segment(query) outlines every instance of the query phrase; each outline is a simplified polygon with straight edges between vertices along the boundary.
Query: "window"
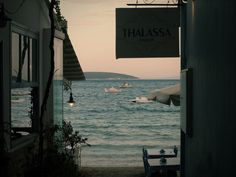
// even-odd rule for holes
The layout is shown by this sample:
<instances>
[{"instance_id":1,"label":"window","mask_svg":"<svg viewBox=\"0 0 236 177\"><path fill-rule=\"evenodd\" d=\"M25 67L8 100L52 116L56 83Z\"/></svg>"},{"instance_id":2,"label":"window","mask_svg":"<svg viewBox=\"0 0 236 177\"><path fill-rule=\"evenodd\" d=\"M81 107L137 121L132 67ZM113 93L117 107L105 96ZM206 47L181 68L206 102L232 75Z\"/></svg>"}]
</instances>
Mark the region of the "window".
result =
<instances>
[{"instance_id":1,"label":"window","mask_svg":"<svg viewBox=\"0 0 236 177\"><path fill-rule=\"evenodd\" d=\"M31 32L28 32L17 28L13 28L11 35L11 136L12 140L17 139L21 137L29 134L37 130L38 113L39 108L38 103L39 98L38 67L38 62L37 35Z\"/></svg>"},{"instance_id":2,"label":"window","mask_svg":"<svg viewBox=\"0 0 236 177\"><path fill-rule=\"evenodd\" d=\"M62 125L63 115L63 40L60 39L55 37L54 40L54 54L55 70L53 82L53 96L54 110L53 114L54 114L53 118L54 124L60 125L60 126Z\"/></svg>"}]
</instances>

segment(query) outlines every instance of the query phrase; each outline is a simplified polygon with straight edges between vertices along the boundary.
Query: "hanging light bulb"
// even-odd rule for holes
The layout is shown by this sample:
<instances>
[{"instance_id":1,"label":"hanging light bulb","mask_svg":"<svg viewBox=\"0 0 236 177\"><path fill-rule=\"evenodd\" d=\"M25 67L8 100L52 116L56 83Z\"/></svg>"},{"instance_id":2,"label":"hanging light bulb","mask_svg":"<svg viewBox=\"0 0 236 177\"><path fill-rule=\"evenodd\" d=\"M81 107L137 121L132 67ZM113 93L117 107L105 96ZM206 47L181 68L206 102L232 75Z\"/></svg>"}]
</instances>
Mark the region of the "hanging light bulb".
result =
<instances>
[{"instance_id":1,"label":"hanging light bulb","mask_svg":"<svg viewBox=\"0 0 236 177\"><path fill-rule=\"evenodd\" d=\"M73 107L75 103L74 99L73 98L72 91L70 94L69 101L66 102L68 103L70 107Z\"/></svg>"}]
</instances>

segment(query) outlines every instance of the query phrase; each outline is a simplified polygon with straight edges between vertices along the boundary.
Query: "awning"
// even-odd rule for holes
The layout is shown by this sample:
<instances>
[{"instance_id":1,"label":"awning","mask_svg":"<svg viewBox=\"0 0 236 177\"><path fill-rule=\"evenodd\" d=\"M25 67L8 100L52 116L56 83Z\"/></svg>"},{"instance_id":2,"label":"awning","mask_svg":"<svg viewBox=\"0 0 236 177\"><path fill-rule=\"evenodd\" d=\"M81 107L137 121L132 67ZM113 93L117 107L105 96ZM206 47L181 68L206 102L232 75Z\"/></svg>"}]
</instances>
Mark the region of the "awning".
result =
<instances>
[{"instance_id":1,"label":"awning","mask_svg":"<svg viewBox=\"0 0 236 177\"><path fill-rule=\"evenodd\" d=\"M156 100L161 103L170 105L172 103L176 106L180 106L180 84L175 84L177 85L174 85L162 88L163 89L156 89L152 91L151 92L148 97L148 99L152 100Z\"/></svg>"},{"instance_id":2,"label":"awning","mask_svg":"<svg viewBox=\"0 0 236 177\"><path fill-rule=\"evenodd\" d=\"M63 72L64 78L70 81L81 80L85 80L85 78L84 74L77 57L70 40L68 35L66 32L65 37L63 44L63 55L64 53L63 60Z\"/></svg>"}]
</instances>

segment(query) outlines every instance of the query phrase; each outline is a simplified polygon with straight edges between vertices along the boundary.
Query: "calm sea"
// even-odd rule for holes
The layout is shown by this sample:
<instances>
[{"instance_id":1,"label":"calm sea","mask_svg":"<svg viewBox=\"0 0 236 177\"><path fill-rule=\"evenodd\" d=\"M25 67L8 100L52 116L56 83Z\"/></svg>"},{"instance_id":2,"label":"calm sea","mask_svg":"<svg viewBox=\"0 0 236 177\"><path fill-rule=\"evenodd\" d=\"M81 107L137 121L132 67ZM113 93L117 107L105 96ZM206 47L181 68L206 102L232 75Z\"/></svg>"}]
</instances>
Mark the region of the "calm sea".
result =
<instances>
[{"instance_id":1,"label":"calm sea","mask_svg":"<svg viewBox=\"0 0 236 177\"><path fill-rule=\"evenodd\" d=\"M132 103L128 100L136 99L134 98L138 96L147 96L151 90L171 85L177 84L179 80L130 80L129 83L133 85L133 88L122 89L120 93L105 93L103 88L118 87L125 81L119 80L90 80L86 81L81 81L73 82L72 87L74 97L77 103L75 107L71 108L65 104L64 111L64 118L72 123L74 130L78 130L84 137L88 138L88 142L93 146L90 147L86 146L82 146L82 159L81 157L82 166L142 166L142 147L157 148L171 148L175 145L180 146L180 107L165 105L157 102L142 104ZM65 93L65 102L68 98L70 93Z\"/></svg>"}]
</instances>

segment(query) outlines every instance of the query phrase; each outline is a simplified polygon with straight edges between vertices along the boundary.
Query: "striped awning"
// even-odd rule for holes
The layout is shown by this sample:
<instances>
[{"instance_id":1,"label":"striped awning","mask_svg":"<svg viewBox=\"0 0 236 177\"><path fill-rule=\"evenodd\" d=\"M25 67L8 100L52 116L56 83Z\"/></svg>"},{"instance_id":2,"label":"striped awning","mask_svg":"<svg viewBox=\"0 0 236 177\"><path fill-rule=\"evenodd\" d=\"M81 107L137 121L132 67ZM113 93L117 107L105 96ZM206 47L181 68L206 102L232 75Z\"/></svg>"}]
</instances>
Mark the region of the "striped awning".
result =
<instances>
[{"instance_id":1,"label":"striped awning","mask_svg":"<svg viewBox=\"0 0 236 177\"><path fill-rule=\"evenodd\" d=\"M78 59L74 50L71 42L69 37L67 33L66 32L65 37L63 44L63 72L64 78L70 81L81 80L85 80L85 77L83 71L81 67Z\"/></svg>"}]
</instances>

